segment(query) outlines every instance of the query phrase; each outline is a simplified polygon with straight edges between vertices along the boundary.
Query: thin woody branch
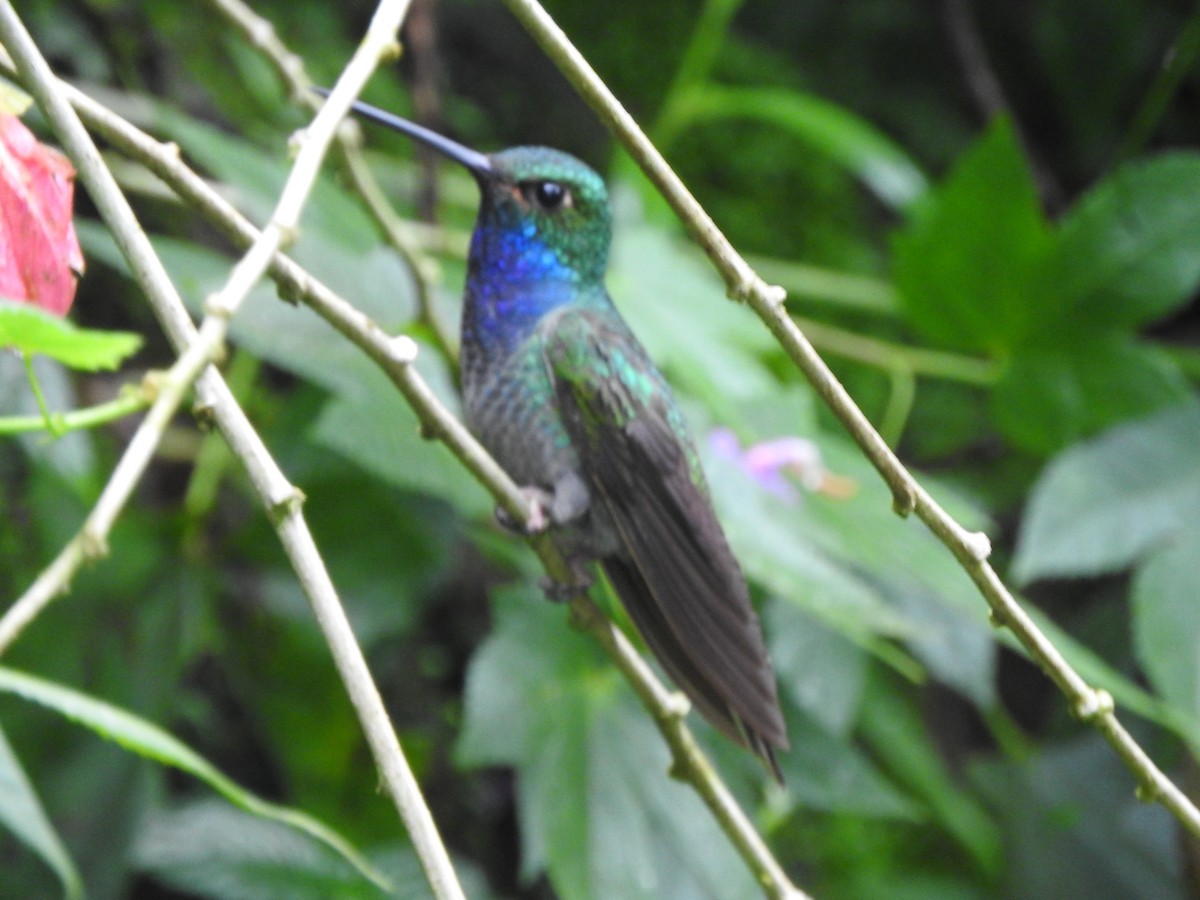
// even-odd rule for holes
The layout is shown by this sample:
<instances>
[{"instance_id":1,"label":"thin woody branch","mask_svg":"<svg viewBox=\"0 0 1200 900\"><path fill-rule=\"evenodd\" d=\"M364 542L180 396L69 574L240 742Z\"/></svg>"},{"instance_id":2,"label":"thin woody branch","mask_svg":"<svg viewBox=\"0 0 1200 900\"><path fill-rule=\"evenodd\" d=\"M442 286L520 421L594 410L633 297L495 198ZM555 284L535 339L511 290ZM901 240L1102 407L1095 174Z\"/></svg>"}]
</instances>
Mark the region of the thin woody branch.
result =
<instances>
[{"instance_id":1,"label":"thin woody branch","mask_svg":"<svg viewBox=\"0 0 1200 900\"><path fill-rule=\"evenodd\" d=\"M300 509L299 493L289 484L209 360L219 351L229 319L285 239L292 233L336 124L378 61L392 50L407 4L404 0L383 1L331 98L304 140L272 221L233 270L225 289L209 300L209 313L199 331L193 326L178 295L114 179L8 0L0 3L0 38L12 54L17 70L60 138L180 356L163 380L157 398L81 531L0 621L0 633L10 640L65 586L84 559L97 553L159 441L166 423L193 382L234 452L241 458L308 595L376 759L384 783L405 822L435 897L452 899L464 897L446 851L414 779Z\"/></svg>"},{"instance_id":2,"label":"thin woody branch","mask_svg":"<svg viewBox=\"0 0 1200 900\"><path fill-rule=\"evenodd\" d=\"M405 337L389 337L370 319L281 252L271 259L269 271L284 296L302 301L363 350L389 376L417 414L425 433L442 441L517 522L529 516L527 504L517 486L438 399L414 366L416 345ZM766 892L773 897L802 898L701 751L683 719L687 707L660 682L625 636L586 598L572 601L573 620L600 643L629 681L663 733L673 755L675 775L691 785L714 812L715 819L749 863ZM76 88L61 86L89 127L127 155L138 160L238 246L248 246L258 233L254 226L180 159L177 147L151 138ZM566 581L570 573L551 542L542 536L533 543L550 575Z\"/></svg>"},{"instance_id":3,"label":"thin woody branch","mask_svg":"<svg viewBox=\"0 0 1200 900\"><path fill-rule=\"evenodd\" d=\"M1023 610L987 561L991 549L986 535L965 530L921 486L897 458L784 309L782 289L767 284L747 264L718 229L614 95L536 0L505 0L508 6L646 172L721 273L731 297L748 303L856 441L893 492L895 510L901 515L915 514L943 542L974 581L991 610L993 623L1010 629L1030 655L1068 698L1073 713L1099 730L1138 780L1138 797L1159 802L1175 816L1193 836L1200 837L1200 809L1159 769L1116 718L1112 696L1087 684Z\"/></svg>"}]
</instances>

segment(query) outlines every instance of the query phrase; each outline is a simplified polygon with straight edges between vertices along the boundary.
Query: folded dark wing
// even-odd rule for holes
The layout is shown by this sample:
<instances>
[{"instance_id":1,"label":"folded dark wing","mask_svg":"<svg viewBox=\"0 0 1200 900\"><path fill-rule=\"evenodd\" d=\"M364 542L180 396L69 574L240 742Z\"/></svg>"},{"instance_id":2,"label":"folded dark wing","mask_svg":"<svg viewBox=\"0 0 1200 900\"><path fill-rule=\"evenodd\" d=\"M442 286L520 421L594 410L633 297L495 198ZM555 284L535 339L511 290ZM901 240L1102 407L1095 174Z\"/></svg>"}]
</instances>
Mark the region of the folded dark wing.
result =
<instances>
[{"instance_id":1,"label":"folded dark wing","mask_svg":"<svg viewBox=\"0 0 1200 900\"><path fill-rule=\"evenodd\" d=\"M622 321L599 313L573 310L558 317L544 340L547 365L570 437L589 485L617 531L622 552L601 562L635 624L664 668L715 726L775 764L769 748L787 746L773 674L743 576L712 509L680 417L670 393Z\"/></svg>"}]
</instances>

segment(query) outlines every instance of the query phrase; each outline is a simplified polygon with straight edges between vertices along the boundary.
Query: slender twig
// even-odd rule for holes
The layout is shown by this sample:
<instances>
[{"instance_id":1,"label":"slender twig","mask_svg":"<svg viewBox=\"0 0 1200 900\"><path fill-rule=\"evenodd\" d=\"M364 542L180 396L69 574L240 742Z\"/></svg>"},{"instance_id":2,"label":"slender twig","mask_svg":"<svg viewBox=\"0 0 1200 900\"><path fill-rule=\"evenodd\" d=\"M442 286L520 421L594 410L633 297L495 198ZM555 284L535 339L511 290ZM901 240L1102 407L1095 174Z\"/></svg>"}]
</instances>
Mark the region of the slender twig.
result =
<instances>
[{"instance_id":1,"label":"slender twig","mask_svg":"<svg viewBox=\"0 0 1200 900\"><path fill-rule=\"evenodd\" d=\"M42 427L56 437L61 435L64 431L61 421L50 411L35 371L33 363L33 353L20 353L30 388L34 396L40 415Z\"/></svg>"},{"instance_id":2,"label":"slender twig","mask_svg":"<svg viewBox=\"0 0 1200 900\"><path fill-rule=\"evenodd\" d=\"M202 343L167 275L95 147L58 88L52 73L8 2L0 2L0 38L12 54L18 71L62 142L178 352L182 355L165 380L171 385L161 393L146 421L178 402L184 390L183 375L195 364L197 389L234 451L242 460L273 521L320 624L375 757L384 784L405 823L436 897L463 898L447 853L410 770L312 537L300 512L300 494L283 475L215 369L206 366L207 354L190 349ZM226 322L239 301L237 291L248 290L258 258L264 266L274 255L273 245L295 226L306 184L314 179L321 154L336 123L380 56L392 48L406 3L384 1L377 11L365 37L301 149L290 179L271 227L277 235L262 238L232 274L231 285L210 304L216 314L209 321ZM101 510L99 503L83 528L0 622L0 651L37 612L32 607L45 604L65 587L84 559L96 551L94 524ZM134 457L137 435L121 461ZM118 479L115 471L106 492Z\"/></svg>"},{"instance_id":3,"label":"slender twig","mask_svg":"<svg viewBox=\"0 0 1200 900\"><path fill-rule=\"evenodd\" d=\"M949 352L898 344L863 335L825 323L797 316L793 319L805 332L815 346L831 354L889 371L902 369L913 375L923 375L983 387L993 386L1000 377L1001 366L991 361Z\"/></svg>"},{"instance_id":4,"label":"slender twig","mask_svg":"<svg viewBox=\"0 0 1200 900\"><path fill-rule=\"evenodd\" d=\"M457 359L457 340L434 302L433 286L440 282L440 271L436 263L423 253L402 220L387 200L385 194L366 164L361 151L361 131L353 121L348 121L338 130L336 149L352 190L357 193L392 247L407 264L416 282L416 299L419 316L443 354L450 360ZM228 20L273 68L296 102L310 110L319 110L322 101L314 92L301 57L294 53L279 39L271 22L263 18L240 0L205 0Z\"/></svg>"},{"instance_id":5,"label":"slender twig","mask_svg":"<svg viewBox=\"0 0 1200 900\"><path fill-rule=\"evenodd\" d=\"M581 596L571 601L573 620L599 642L630 682L658 725L673 754L673 774L693 786L770 896L784 898L800 898L805 896L792 885L754 827L704 755L684 721L688 705L661 684L629 641L588 598ZM384 367L417 412L427 433L442 438L493 494L499 503L520 522L528 521L528 504L511 480L465 430L461 423L441 407L410 364L396 369L389 364ZM372 196L371 184L362 177L366 170L356 152L344 154L352 179L388 233L397 219L389 206ZM560 583L571 583L576 579L552 539L544 534L530 541L552 579ZM212 0L224 8L241 0ZM437 329L437 323L429 309L424 318ZM373 349L364 346L368 353L381 362ZM443 346L449 346L451 340L443 337ZM348 337L355 337L334 322ZM420 281L422 272L414 271Z\"/></svg>"},{"instance_id":6,"label":"slender twig","mask_svg":"<svg viewBox=\"0 0 1200 900\"><path fill-rule=\"evenodd\" d=\"M439 400L414 367L416 346L405 337L388 337L370 319L283 254L274 255L270 271L284 296L305 302L376 362L404 395L420 419L424 433L441 440L516 521L527 521L529 509L517 486ZM716 812L716 819L736 846L757 858L752 868L773 897L803 897L793 889L753 827L707 761L685 723L686 703L663 686L622 633L587 598L572 600L573 619L600 643L630 682L664 734L673 755L675 773L694 788ZM154 140L75 88L61 85L89 126L120 150L137 159L240 247L250 245L257 233L253 226L180 159L177 147ZM551 541L543 536L533 542L550 577L566 582L572 575Z\"/></svg>"},{"instance_id":7,"label":"slender twig","mask_svg":"<svg viewBox=\"0 0 1200 900\"><path fill-rule=\"evenodd\" d=\"M1196 9L1187 19L1178 36L1165 53L1157 75L1132 118L1118 149L1117 160L1129 159L1141 151L1154 135L1184 79L1193 69L1200 52L1200 9Z\"/></svg>"},{"instance_id":8,"label":"slender twig","mask_svg":"<svg viewBox=\"0 0 1200 900\"><path fill-rule=\"evenodd\" d=\"M888 282L867 276L842 272L808 264L761 256L748 256L747 261L763 277L786 288L791 298L801 296L856 311L890 317L898 317L901 309L895 290Z\"/></svg>"},{"instance_id":9,"label":"slender twig","mask_svg":"<svg viewBox=\"0 0 1200 900\"><path fill-rule=\"evenodd\" d=\"M152 401L154 392L150 392L143 387L126 386L115 399L86 408L51 414L49 421L45 415L0 417L0 435L4 435L48 430L55 438L72 431L94 428L111 422L147 408Z\"/></svg>"},{"instance_id":10,"label":"slender twig","mask_svg":"<svg viewBox=\"0 0 1200 900\"><path fill-rule=\"evenodd\" d=\"M730 297L744 301L755 311L865 453L893 492L895 510L902 516L914 512L956 557L988 603L994 624L1010 628L1030 655L1068 698L1073 713L1099 730L1138 780L1138 796L1161 803L1195 836L1200 836L1200 811L1156 765L1116 719L1112 696L1087 684L1031 620L987 562L991 547L985 534L968 532L938 505L905 468L874 429L784 309L782 289L766 284L741 258L672 171L634 121L536 0L505 0L509 7L643 168L705 250L725 280Z\"/></svg>"}]
</instances>

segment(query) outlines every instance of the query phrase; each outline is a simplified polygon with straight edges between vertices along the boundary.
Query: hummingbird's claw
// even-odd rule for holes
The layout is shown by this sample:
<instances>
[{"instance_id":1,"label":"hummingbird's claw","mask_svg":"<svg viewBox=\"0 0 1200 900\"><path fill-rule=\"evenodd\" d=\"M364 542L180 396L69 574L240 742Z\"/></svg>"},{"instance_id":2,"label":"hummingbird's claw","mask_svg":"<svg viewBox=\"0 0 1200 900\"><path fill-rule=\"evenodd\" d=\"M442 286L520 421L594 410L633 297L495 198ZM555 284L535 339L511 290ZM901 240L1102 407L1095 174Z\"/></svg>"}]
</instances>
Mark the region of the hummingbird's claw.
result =
<instances>
[{"instance_id":1,"label":"hummingbird's claw","mask_svg":"<svg viewBox=\"0 0 1200 900\"><path fill-rule=\"evenodd\" d=\"M527 502L530 512L528 519L523 522L516 519L502 506L496 506L494 513L497 523L505 530L524 537L528 537L540 533L548 528L551 523L550 507L553 501L553 495L541 488L534 486L526 486L518 489Z\"/></svg>"},{"instance_id":2,"label":"hummingbird's claw","mask_svg":"<svg viewBox=\"0 0 1200 900\"><path fill-rule=\"evenodd\" d=\"M539 586L548 600L556 603L567 602L575 598L586 594L594 582L594 578L586 568L586 564L580 561L570 561L570 569L572 577L570 581L559 581L548 575L539 578Z\"/></svg>"}]
</instances>

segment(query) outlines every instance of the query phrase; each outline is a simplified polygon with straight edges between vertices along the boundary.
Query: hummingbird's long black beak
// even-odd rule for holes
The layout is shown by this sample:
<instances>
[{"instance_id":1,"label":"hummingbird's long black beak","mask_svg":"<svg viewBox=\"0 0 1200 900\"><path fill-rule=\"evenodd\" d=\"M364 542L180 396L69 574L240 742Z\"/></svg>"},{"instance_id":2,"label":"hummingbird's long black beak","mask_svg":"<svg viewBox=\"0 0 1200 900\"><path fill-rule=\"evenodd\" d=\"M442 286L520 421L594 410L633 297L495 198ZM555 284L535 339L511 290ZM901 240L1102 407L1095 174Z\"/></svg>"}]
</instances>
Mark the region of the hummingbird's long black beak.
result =
<instances>
[{"instance_id":1,"label":"hummingbird's long black beak","mask_svg":"<svg viewBox=\"0 0 1200 900\"><path fill-rule=\"evenodd\" d=\"M352 108L357 114L371 121L400 132L429 146L468 169L478 179L486 179L493 174L493 166L488 156L456 142L436 132L374 106L360 101L355 101ZM330 91L322 87L313 87L312 90L323 97L328 97Z\"/></svg>"}]
</instances>

